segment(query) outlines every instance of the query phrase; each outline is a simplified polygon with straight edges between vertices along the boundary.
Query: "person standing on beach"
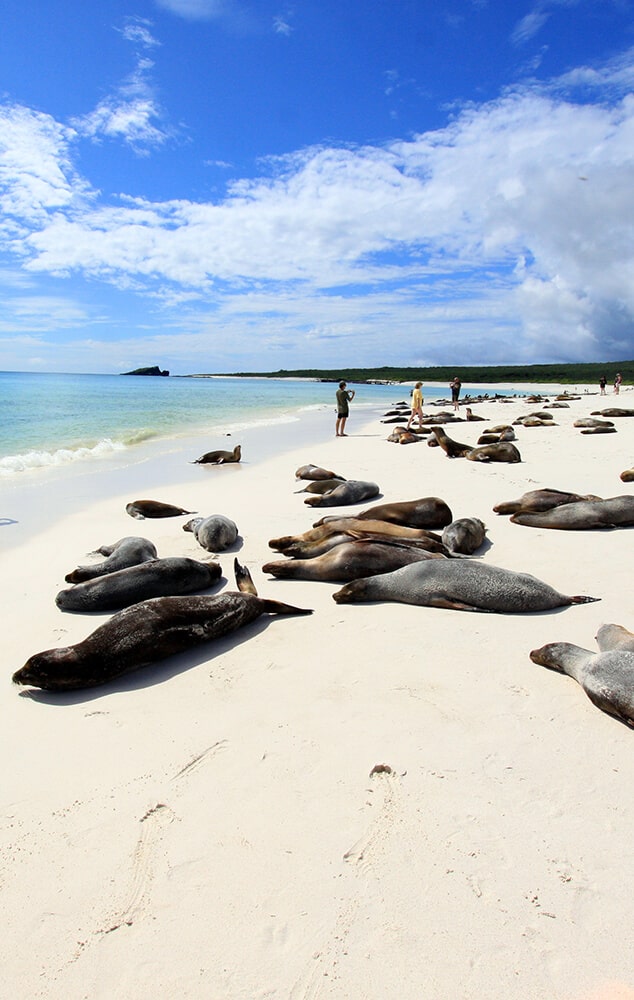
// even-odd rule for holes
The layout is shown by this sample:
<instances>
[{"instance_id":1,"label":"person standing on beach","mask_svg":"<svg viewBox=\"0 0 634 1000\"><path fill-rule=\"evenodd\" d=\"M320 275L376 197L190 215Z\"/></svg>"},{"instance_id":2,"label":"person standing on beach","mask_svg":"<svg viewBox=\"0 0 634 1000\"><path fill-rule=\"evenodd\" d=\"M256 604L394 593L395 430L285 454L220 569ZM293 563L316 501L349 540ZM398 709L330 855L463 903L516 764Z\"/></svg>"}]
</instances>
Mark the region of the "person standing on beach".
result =
<instances>
[{"instance_id":1,"label":"person standing on beach","mask_svg":"<svg viewBox=\"0 0 634 1000\"><path fill-rule=\"evenodd\" d=\"M453 380L450 384L452 395L452 399L454 411L459 411L459 396L461 388L461 382L458 376L454 376Z\"/></svg>"},{"instance_id":2,"label":"person standing on beach","mask_svg":"<svg viewBox=\"0 0 634 1000\"><path fill-rule=\"evenodd\" d=\"M336 436L348 436L345 432L345 427L346 421L349 415L349 402L355 397L355 390L347 390L347 384L344 380L339 383L339 388L336 393L337 411L336 432Z\"/></svg>"},{"instance_id":3,"label":"person standing on beach","mask_svg":"<svg viewBox=\"0 0 634 1000\"><path fill-rule=\"evenodd\" d=\"M411 414L407 426L408 431L415 416L419 417L418 418L419 429L422 429L423 425L422 422L423 414L422 409L423 405L422 384L424 384L420 381L415 384L412 394Z\"/></svg>"},{"instance_id":4,"label":"person standing on beach","mask_svg":"<svg viewBox=\"0 0 634 1000\"><path fill-rule=\"evenodd\" d=\"M614 394L619 394L621 383L622 385L622 377L621 373L617 373L614 383Z\"/></svg>"},{"instance_id":5,"label":"person standing on beach","mask_svg":"<svg viewBox=\"0 0 634 1000\"><path fill-rule=\"evenodd\" d=\"M600 390L600 395L605 395L606 383L607 381L605 376L601 376L599 380Z\"/></svg>"}]
</instances>

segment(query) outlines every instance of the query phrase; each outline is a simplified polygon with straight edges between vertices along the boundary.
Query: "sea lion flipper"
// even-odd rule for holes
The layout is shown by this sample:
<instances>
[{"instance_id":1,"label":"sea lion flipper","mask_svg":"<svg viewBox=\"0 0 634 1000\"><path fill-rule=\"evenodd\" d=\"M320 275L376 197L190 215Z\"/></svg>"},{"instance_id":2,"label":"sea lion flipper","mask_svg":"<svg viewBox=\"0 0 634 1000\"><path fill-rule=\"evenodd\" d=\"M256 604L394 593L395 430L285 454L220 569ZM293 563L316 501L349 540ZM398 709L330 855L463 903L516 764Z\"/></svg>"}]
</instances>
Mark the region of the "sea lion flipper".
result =
<instances>
[{"instance_id":1,"label":"sea lion flipper","mask_svg":"<svg viewBox=\"0 0 634 1000\"><path fill-rule=\"evenodd\" d=\"M589 603L596 602L602 599L594 597L582 595L578 595L570 598L572 604L576 604Z\"/></svg>"},{"instance_id":2,"label":"sea lion flipper","mask_svg":"<svg viewBox=\"0 0 634 1000\"><path fill-rule=\"evenodd\" d=\"M258 596L256 588L251 576L250 572L247 567L240 564L236 557L234 560L234 571L238 590L243 593L249 593L255 596Z\"/></svg>"},{"instance_id":3,"label":"sea lion flipper","mask_svg":"<svg viewBox=\"0 0 634 1000\"><path fill-rule=\"evenodd\" d=\"M305 609L294 606L272 599L260 599L262 608L264 612L272 614L297 615L309 615L313 613L313 609Z\"/></svg>"},{"instance_id":4,"label":"sea lion flipper","mask_svg":"<svg viewBox=\"0 0 634 1000\"><path fill-rule=\"evenodd\" d=\"M456 610L490 613L491 609L479 607L439 594L432 597L428 602L429 606L438 608Z\"/></svg>"}]
</instances>

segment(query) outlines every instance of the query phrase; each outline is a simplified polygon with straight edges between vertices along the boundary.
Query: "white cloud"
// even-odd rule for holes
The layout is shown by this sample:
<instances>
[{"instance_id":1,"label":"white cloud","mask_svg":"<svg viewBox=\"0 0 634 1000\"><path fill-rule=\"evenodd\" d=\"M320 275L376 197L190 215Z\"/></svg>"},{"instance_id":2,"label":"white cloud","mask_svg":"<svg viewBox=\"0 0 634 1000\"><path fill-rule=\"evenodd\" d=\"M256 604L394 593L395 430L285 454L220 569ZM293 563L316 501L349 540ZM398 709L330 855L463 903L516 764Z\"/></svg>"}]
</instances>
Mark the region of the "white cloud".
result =
<instances>
[{"instance_id":1,"label":"white cloud","mask_svg":"<svg viewBox=\"0 0 634 1000\"><path fill-rule=\"evenodd\" d=\"M522 44L534 37L541 29L550 17L550 14L542 8L538 8L528 14L520 20L512 32L511 39L514 44Z\"/></svg>"},{"instance_id":2,"label":"white cloud","mask_svg":"<svg viewBox=\"0 0 634 1000\"><path fill-rule=\"evenodd\" d=\"M157 5L188 20L210 20L224 17L230 12L233 5L229 0L156 0Z\"/></svg>"},{"instance_id":3,"label":"white cloud","mask_svg":"<svg viewBox=\"0 0 634 1000\"><path fill-rule=\"evenodd\" d=\"M243 336L245 353L264 341L272 354L291 339L317 362L323 344L341 344L341 352L358 342L359 356L381 360L387 330L397 329L404 360L420 349L418 360L442 360L450 350L467 362L603 357L610 350L634 349L634 136L634 96L604 101L628 80L634 59L594 70L595 103L575 103L568 88L589 75L589 70L540 86L518 88L487 104L468 106L444 128L382 147L311 148L268 162L266 175L234 183L220 201L118 199L116 203L92 191L73 169L71 152L79 137L51 119L22 109L5 108L0 126L6 157L1 162L4 204L18 207L0 240L32 275L78 273L143 293L174 310L179 329L196 340L197 350L215 351L214 333L230 334L232 350Z\"/></svg>"}]
</instances>

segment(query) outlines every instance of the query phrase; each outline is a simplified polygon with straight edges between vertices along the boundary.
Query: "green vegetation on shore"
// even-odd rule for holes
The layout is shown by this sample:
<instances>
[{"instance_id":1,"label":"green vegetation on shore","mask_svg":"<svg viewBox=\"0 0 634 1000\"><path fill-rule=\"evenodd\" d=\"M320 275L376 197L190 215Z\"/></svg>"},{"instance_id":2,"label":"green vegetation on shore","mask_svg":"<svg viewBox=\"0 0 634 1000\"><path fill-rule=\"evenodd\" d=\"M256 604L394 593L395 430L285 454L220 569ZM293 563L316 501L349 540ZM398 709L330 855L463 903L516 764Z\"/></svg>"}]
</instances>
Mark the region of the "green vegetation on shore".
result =
<instances>
[{"instance_id":1,"label":"green vegetation on shore","mask_svg":"<svg viewBox=\"0 0 634 1000\"><path fill-rule=\"evenodd\" d=\"M603 374L611 385L617 372L621 372L624 382L634 382L634 360L599 363L543 364L538 365L466 366L413 367L345 368L334 370L306 369L298 370L279 370L275 372L244 372L222 373L230 376L273 378L308 378L336 382L343 378L349 382L408 382L420 379L427 382L449 382L458 374L462 381L492 384L507 382L516 384L529 383L588 384L597 383Z\"/></svg>"}]
</instances>

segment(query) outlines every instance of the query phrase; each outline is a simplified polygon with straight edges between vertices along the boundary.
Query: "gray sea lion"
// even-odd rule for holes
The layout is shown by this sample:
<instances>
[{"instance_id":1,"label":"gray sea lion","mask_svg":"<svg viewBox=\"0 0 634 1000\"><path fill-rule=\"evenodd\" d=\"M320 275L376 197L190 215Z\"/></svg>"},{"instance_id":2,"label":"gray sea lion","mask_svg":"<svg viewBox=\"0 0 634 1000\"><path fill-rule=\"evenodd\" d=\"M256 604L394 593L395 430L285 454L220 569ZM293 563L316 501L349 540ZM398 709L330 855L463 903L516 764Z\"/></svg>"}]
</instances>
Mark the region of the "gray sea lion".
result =
<instances>
[{"instance_id":1,"label":"gray sea lion","mask_svg":"<svg viewBox=\"0 0 634 1000\"><path fill-rule=\"evenodd\" d=\"M475 517L456 519L442 531L442 542L451 552L471 555L483 544L486 534L486 527L482 521Z\"/></svg>"},{"instance_id":2,"label":"gray sea lion","mask_svg":"<svg viewBox=\"0 0 634 1000\"><path fill-rule=\"evenodd\" d=\"M249 571L242 568L236 575L240 592L225 592L218 595L197 595L155 598L137 603L119 612L79 643L34 654L13 676L13 683L54 691L88 688L102 684L117 677L226 635L254 621L264 614L279 615L305 615L313 612L276 601L259 598L245 585L244 576Z\"/></svg>"},{"instance_id":3,"label":"gray sea lion","mask_svg":"<svg viewBox=\"0 0 634 1000\"><path fill-rule=\"evenodd\" d=\"M144 499L131 502L126 505L126 512L131 516L138 519L151 518L163 518L190 514L194 512L169 504L153 500L142 500Z\"/></svg>"},{"instance_id":4,"label":"gray sea lion","mask_svg":"<svg viewBox=\"0 0 634 1000\"><path fill-rule=\"evenodd\" d=\"M621 626L604 626L603 641L609 643L597 653L569 643L551 643L530 652L530 659L535 663L569 675L581 685L592 702L600 709L634 728L634 651L623 647L617 640L614 646L610 644L616 635L606 630L619 630Z\"/></svg>"},{"instance_id":5,"label":"gray sea lion","mask_svg":"<svg viewBox=\"0 0 634 1000\"><path fill-rule=\"evenodd\" d=\"M235 543L238 537L238 527L230 518L220 514L214 514L209 516L194 518L182 526L183 530L192 532L201 546L208 551L213 552L225 551Z\"/></svg>"},{"instance_id":6,"label":"gray sea lion","mask_svg":"<svg viewBox=\"0 0 634 1000\"><path fill-rule=\"evenodd\" d=\"M400 501L375 505L359 513L356 517L360 520L375 520L388 522L413 528L424 528L428 529L441 528L449 524L453 518L451 510L445 501L437 497L431 496L407 501ZM314 523L314 528L335 519L331 516L325 516Z\"/></svg>"},{"instance_id":7,"label":"gray sea lion","mask_svg":"<svg viewBox=\"0 0 634 1000\"><path fill-rule=\"evenodd\" d=\"M472 449L464 456L470 461L502 463L517 463L521 462L521 454L517 448L513 443L506 441L499 441L492 444L478 446Z\"/></svg>"},{"instance_id":8,"label":"gray sea lion","mask_svg":"<svg viewBox=\"0 0 634 1000\"><path fill-rule=\"evenodd\" d=\"M66 582L77 583L99 577L127 567L140 564L157 558L157 551L155 545L148 539L138 536L127 536L110 545L103 545L96 550L100 554L108 557L102 561L92 565L81 565L65 576Z\"/></svg>"},{"instance_id":9,"label":"gray sea lion","mask_svg":"<svg viewBox=\"0 0 634 1000\"><path fill-rule=\"evenodd\" d=\"M620 479L624 482L630 482L634 481L634 468L625 470L620 474Z\"/></svg>"},{"instance_id":10,"label":"gray sea lion","mask_svg":"<svg viewBox=\"0 0 634 1000\"><path fill-rule=\"evenodd\" d=\"M612 408L607 408L597 411L591 411L591 416L616 417L634 417L634 409L627 409L611 407Z\"/></svg>"},{"instance_id":11,"label":"gray sea lion","mask_svg":"<svg viewBox=\"0 0 634 1000\"><path fill-rule=\"evenodd\" d=\"M307 497L303 503L313 507L348 505L361 502L376 496L380 493L380 488L376 483L363 481L349 480L342 483L334 489L325 494Z\"/></svg>"},{"instance_id":12,"label":"gray sea lion","mask_svg":"<svg viewBox=\"0 0 634 1000\"><path fill-rule=\"evenodd\" d=\"M614 427L613 422L609 421L601 420L591 417L586 417L584 418L579 418L573 422L573 427L578 428L608 427Z\"/></svg>"},{"instance_id":13,"label":"gray sea lion","mask_svg":"<svg viewBox=\"0 0 634 1000\"><path fill-rule=\"evenodd\" d=\"M600 651L604 651L617 648L632 651L634 651L634 634L623 626L615 624L603 624L599 629L595 637Z\"/></svg>"},{"instance_id":14,"label":"gray sea lion","mask_svg":"<svg viewBox=\"0 0 634 1000\"><path fill-rule=\"evenodd\" d=\"M475 446L461 443L449 437L441 427L432 426L432 431L438 444L449 458L465 457Z\"/></svg>"},{"instance_id":15,"label":"gray sea lion","mask_svg":"<svg viewBox=\"0 0 634 1000\"><path fill-rule=\"evenodd\" d=\"M518 500L501 503L493 507L493 511L499 514L513 514L520 510L528 512L537 512L549 510L562 505L582 501L594 501L602 498L591 495L582 495L550 488L546 488L526 492Z\"/></svg>"},{"instance_id":16,"label":"gray sea lion","mask_svg":"<svg viewBox=\"0 0 634 1000\"><path fill-rule=\"evenodd\" d=\"M594 435L599 434L616 433L617 431L616 427L596 426L598 427L593 427L584 429L579 432L583 435Z\"/></svg>"},{"instance_id":17,"label":"gray sea lion","mask_svg":"<svg viewBox=\"0 0 634 1000\"><path fill-rule=\"evenodd\" d=\"M263 565L262 571L284 579L297 579L343 583L379 573L386 573L399 567L427 559L444 559L443 554L430 552L413 544L405 543L387 539L379 540L364 538L348 540L319 555L308 559L294 558L269 562Z\"/></svg>"},{"instance_id":18,"label":"gray sea lion","mask_svg":"<svg viewBox=\"0 0 634 1000\"><path fill-rule=\"evenodd\" d=\"M625 495L611 498L591 501L580 501L563 505L541 512L529 512L521 510L511 516L511 521L518 524L535 527L565 530L587 530L634 526L634 496Z\"/></svg>"},{"instance_id":19,"label":"gray sea lion","mask_svg":"<svg viewBox=\"0 0 634 1000\"><path fill-rule=\"evenodd\" d=\"M221 578L221 566L215 562L205 563L184 557L168 557L125 568L76 585L57 594L56 603L61 610L86 612L118 610L150 598L188 594L207 589Z\"/></svg>"},{"instance_id":20,"label":"gray sea lion","mask_svg":"<svg viewBox=\"0 0 634 1000\"><path fill-rule=\"evenodd\" d=\"M568 596L560 593L547 584L529 574L519 573L477 561L465 560L460 561L439 559L415 563L392 572L357 580L347 584L332 596L337 603L352 603L374 601L393 601L409 604L451 609L515 614L542 611L598 600L587 596Z\"/></svg>"},{"instance_id":21,"label":"gray sea lion","mask_svg":"<svg viewBox=\"0 0 634 1000\"><path fill-rule=\"evenodd\" d=\"M344 482L345 478L330 470L325 469L309 463L309 464L302 466L296 470L295 475L296 479L316 481L331 479L335 479Z\"/></svg>"},{"instance_id":22,"label":"gray sea lion","mask_svg":"<svg viewBox=\"0 0 634 1000\"><path fill-rule=\"evenodd\" d=\"M190 464L211 464L215 465L237 463L241 462L241 445L236 445L233 451L221 450L216 450L206 453Z\"/></svg>"}]
</instances>

